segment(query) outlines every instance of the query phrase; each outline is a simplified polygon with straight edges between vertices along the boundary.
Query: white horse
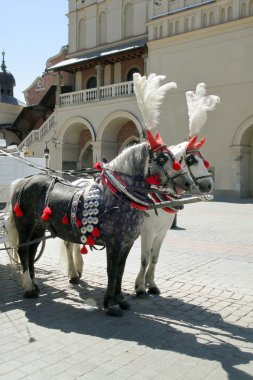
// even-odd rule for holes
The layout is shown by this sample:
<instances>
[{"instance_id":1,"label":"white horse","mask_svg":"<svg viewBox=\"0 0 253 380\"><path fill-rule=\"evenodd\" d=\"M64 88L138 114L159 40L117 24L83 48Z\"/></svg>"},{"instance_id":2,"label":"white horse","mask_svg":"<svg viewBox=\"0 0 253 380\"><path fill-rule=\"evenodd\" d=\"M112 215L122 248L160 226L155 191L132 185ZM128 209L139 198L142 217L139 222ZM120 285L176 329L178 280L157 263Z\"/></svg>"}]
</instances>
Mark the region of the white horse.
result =
<instances>
[{"instance_id":1,"label":"white horse","mask_svg":"<svg viewBox=\"0 0 253 380\"><path fill-rule=\"evenodd\" d=\"M141 230L141 266L135 282L135 291L138 296L144 296L147 288L150 294L160 294L160 291L155 282L155 270L158 260L161 247L168 231L171 227L177 211L166 208L157 210L157 214L153 211L148 211L149 217L145 218ZM195 189L204 194L208 194L213 191L214 185L212 177L208 170L208 163L202 156L199 149L203 144L205 140L201 140L197 144L196 140L197 136L194 136L190 141L179 144L170 148L183 167L185 167L189 173L195 185Z\"/></svg>"}]
</instances>

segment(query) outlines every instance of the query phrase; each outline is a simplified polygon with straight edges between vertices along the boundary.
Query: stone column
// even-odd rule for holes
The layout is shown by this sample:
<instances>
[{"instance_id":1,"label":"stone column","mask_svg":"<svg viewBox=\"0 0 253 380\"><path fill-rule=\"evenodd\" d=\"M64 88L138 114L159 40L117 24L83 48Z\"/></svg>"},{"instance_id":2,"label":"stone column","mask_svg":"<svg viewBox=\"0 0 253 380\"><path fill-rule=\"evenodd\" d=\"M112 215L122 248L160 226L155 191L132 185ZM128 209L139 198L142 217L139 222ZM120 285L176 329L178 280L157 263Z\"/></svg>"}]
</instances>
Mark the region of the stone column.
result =
<instances>
[{"instance_id":1,"label":"stone column","mask_svg":"<svg viewBox=\"0 0 253 380\"><path fill-rule=\"evenodd\" d=\"M104 85L104 66L100 64L95 66L97 73L97 98L100 99L100 87Z\"/></svg>"},{"instance_id":2,"label":"stone column","mask_svg":"<svg viewBox=\"0 0 253 380\"><path fill-rule=\"evenodd\" d=\"M56 93L56 97L55 108L58 108L60 106L60 102L61 86L61 76L60 72L57 72L56 75L56 86L57 84Z\"/></svg>"},{"instance_id":3,"label":"stone column","mask_svg":"<svg viewBox=\"0 0 253 380\"><path fill-rule=\"evenodd\" d=\"M91 143L92 147L93 157L93 163L95 163L101 160L102 158L102 153L101 155L102 146L101 148L102 142L103 141L92 141Z\"/></svg>"},{"instance_id":4,"label":"stone column","mask_svg":"<svg viewBox=\"0 0 253 380\"><path fill-rule=\"evenodd\" d=\"M92 142L93 152L93 161L94 163L101 160L104 156L108 161L110 161L117 156L118 143L116 142L96 141L97 142Z\"/></svg>"},{"instance_id":5,"label":"stone column","mask_svg":"<svg viewBox=\"0 0 253 380\"><path fill-rule=\"evenodd\" d=\"M149 67L148 54L144 54L143 53L142 58L144 62L144 75L148 75L149 73Z\"/></svg>"}]
</instances>

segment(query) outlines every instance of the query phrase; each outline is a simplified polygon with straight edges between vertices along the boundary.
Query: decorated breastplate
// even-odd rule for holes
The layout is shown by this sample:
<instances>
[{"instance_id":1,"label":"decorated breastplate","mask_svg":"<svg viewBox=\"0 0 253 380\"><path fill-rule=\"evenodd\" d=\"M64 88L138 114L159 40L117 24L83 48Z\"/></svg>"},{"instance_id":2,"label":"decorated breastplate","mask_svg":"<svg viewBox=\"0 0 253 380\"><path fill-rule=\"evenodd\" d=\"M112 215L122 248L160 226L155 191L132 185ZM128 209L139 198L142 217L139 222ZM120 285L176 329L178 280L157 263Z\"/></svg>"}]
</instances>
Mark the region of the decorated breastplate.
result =
<instances>
[{"instance_id":1,"label":"decorated breastplate","mask_svg":"<svg viewBox=\"0 0 253 380\"><path fill-rule=\"evenodd\" d=\"M86 195L83 189L78 190L74 196L71 208L71 222L73 227L77 227L80 231L81 234L80 241L83 245L80 252L84 254L88 252L86 245L90 246L94 246L95 242L94 239L100 236L100 233L98 228L99 218L98 219L99 212L99 208L101 195L101 191L95 187L91 187Z\"/></svg>"}]
</instances>

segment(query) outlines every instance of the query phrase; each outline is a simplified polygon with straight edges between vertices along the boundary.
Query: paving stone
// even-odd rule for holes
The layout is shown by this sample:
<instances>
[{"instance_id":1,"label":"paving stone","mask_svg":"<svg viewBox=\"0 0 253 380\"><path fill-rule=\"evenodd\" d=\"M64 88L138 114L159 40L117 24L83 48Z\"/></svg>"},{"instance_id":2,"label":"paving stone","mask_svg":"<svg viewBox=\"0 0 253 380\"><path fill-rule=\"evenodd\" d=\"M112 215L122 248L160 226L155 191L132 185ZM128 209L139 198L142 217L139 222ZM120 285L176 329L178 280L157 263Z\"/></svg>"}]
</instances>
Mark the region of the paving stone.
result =
<instances>
[{"instance_id":1,"label":"paving stone","mask_svg":"<svg viewBox=\"0 0 253 380\"><path fill-rule=\"evenodd\" d=\"M252 229L247 225L253 214L253 202L243 204L218 202L196 204L183 210L178 221L184 230L168 230L161 252L156 272L156 281L161 291L161 296L151 296L143 301L134 296L134 281L140 265L140 238L136 241L127 261L123 283L123 288L132 307L120 318L110 318L101 310L107 282L106 267L106 256L104 251L88 254L85 258L85 269L79 286L69 285L65 265L59 263L60 238L48 241L42 257L36 264L38 282L42 292L37 300L24 299L18 276L5 255L0 255L0 379L43 380L49 378L53 380L83 380L120 379L143 380L152 379L194 380L253 379L253 259L253 246ZM238 220L240 220L240 231L238 232Z\"/></svg>"}]
</instances>

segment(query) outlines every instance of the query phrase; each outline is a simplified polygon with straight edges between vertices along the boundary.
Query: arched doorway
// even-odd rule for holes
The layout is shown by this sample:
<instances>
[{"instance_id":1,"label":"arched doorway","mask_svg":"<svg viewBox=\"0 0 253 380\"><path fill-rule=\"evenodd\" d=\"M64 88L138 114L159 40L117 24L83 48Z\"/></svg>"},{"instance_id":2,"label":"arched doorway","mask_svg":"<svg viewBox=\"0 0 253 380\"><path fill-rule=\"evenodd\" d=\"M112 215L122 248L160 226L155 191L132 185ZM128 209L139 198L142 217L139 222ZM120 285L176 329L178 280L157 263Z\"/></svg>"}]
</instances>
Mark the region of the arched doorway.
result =
<instances>
[{"instance_id":1,"label":"arched doorway","mask_svg":"<svg viewBox=\"0 0 253 380\"><path fill-rule=\"evenodd\" d=\"M253 115L240 125L235 134L233 139L233 143L230 149L233 156L234 167L233 169L235 177L235 187L238 192L240 197L253 197Z\"/></svg>"},{"instance_id":2,"label":"arched doorway","mask_svg":"<svg viewBox=\"0 0 253 380\"><path fill-rule=\"evenodd\" d=\"M95 141L95 135L94 130L87 120L79 117L75 117L70 119L65 125L62 129L59 135L59 139L61 148L62 166L62 170L79 170L84 168L93 166L93 159L92 142Z\"/></svg>"}]
</instances>

